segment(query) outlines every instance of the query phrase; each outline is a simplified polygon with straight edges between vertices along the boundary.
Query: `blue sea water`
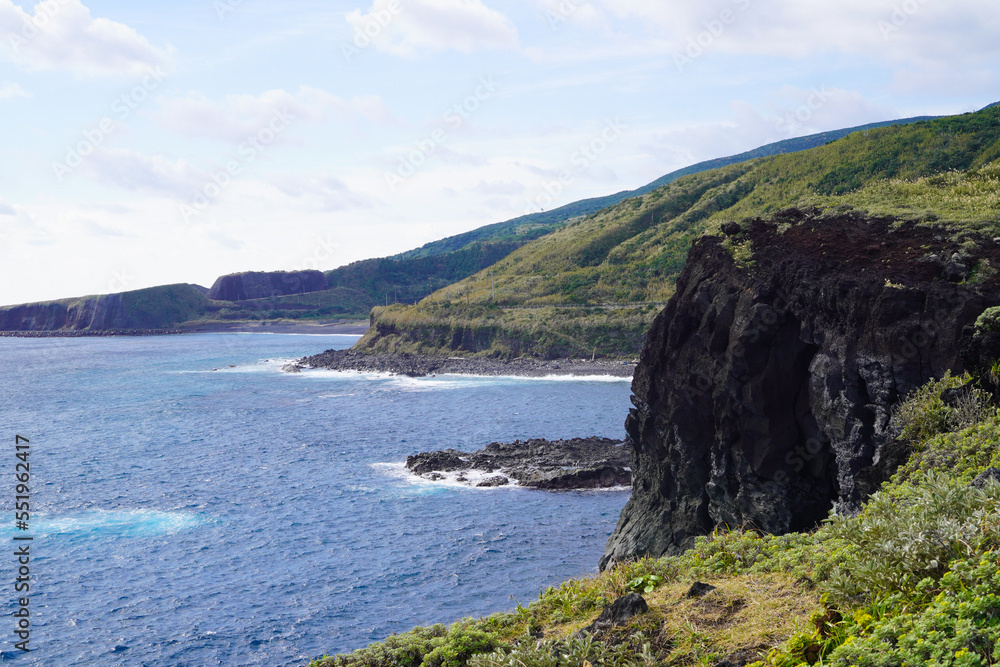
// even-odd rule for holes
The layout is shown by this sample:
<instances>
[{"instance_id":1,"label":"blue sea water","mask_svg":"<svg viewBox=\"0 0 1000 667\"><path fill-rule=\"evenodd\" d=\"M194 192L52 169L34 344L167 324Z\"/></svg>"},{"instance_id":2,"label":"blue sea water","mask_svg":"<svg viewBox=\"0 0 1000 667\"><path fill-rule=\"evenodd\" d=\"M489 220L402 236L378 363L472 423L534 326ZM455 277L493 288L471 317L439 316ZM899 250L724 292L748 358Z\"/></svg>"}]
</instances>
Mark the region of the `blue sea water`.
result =
<instances>
[{"instance_id":1,"label":"blue sea water","mask_svg":"<svg viewBox=\"0 0 1000 667\"><path fill-rule=\"evenodd\" d=\"M444 376L417 379L320 371L290 374L279 372L288 360L327 349L350 347L355 337L233 334L202 334L167 337L48 339L0 339L0 443L0 598L7 612L0 618L0 661L28 665L303 665L314 656L351 650L411 627L514 608L531 601L543 587L593 572L628 494L624 491L550 493L513 488L477 489L413 480L401 468L407 454L441 448L476 449L493 441L597 435L621 438L629 394L629 382L609 378L529 379ZM30 654L15 649L14 535L31 535ZM31 518L27 533L14 528L14 435L30 438Z\"/></svg>"}]
</instances>

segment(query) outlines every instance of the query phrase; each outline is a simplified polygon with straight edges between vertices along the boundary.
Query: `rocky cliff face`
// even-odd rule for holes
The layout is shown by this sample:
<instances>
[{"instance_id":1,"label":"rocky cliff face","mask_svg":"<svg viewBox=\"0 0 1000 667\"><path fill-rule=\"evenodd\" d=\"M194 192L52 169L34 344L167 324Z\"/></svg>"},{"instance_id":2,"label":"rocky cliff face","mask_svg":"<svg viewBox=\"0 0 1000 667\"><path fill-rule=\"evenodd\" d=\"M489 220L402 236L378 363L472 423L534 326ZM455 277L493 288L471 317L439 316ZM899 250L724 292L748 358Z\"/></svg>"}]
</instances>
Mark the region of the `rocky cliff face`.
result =
<instances>
[{"instance_id":1,"label":"rocky cliff face","mask_svg":"<svg viewBox=\"0 0 1000 667\"><path fill-rule=\"evenodd\" d=\"M128 328L122 301L122 293L84 298L73 303L53 302L41 304L25 304L0 310L0 331L35 331L121 329Z\"/></svg>"},{"instance_id":2,"label":"rocky cliff face","mask_svg":"<svg viewBox=\"0 0 1000 667\"><path fill-rule=\"evenodd\" d=\"M131 330L160 330L172 328L181 322L203 314L208 303L202 287L188 284L176 284L112 294L21 305L0 308L0 331L43 332L89 332Z\"/></svg>"},{"instance_id":3,"label":"rocky cliff face","mask_svg":"<svg viewBox=\"0 0 1000 667\"><path fill-rule=\"evenodd\" d=\"M232 301L240 301L320 291L328 288L327 278L322 272L315 270L294 272L252 272L228 275L218 278L209 291L208 297L213 300Z\"/></svg>"},{"instance_id":4,"label":"rocky cliff face","mask_svg":"<svg viewBox=\"0 0 1000 667\"><path fill-rule=\"evenodd\" d=\"M628 558L674 553L692 545L694 537L720 526L752 526L775 533L807 529L826 517L831 508L852 512L909 455L895 441L890 419L893 407L910 391L947 370L960 371L963 328L1000 300L995 267L1000 267L1000 249L992 240L973 237L955 238L933 230L855 214L821 217L817 213L792 210L742 229L730 224L727 238L704 237L692 249L675 295L650 330L633 383L633 404L626 425L633 447L633 493L609 542L601 566Z\"/></svg>"}]
</instances>

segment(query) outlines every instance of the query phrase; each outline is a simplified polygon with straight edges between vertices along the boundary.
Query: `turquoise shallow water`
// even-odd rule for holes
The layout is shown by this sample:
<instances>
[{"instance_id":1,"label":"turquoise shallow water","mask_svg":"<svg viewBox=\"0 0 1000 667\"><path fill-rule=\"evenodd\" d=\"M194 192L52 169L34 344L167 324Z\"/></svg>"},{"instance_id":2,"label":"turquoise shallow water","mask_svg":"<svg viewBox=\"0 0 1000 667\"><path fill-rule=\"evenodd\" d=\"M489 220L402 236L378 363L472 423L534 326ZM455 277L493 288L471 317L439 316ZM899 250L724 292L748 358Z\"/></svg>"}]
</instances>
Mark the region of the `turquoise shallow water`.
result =
<instances>
[{"instance_id":1,"label":"turquoise shallow water","mask_svg":"<svg viewBox=\"0 0 1000 667\"><path fill-rule=\"evenodd\" d=\"M350 650L412 627L526 605L544 586L593 571L628 492L547 493L513 488L473 489L411 480L400 468L408 453L448 447L474 449L496 440L594 435L622 438L629 383L616 379L410 378L317 371L294 375L279 372L288 360L334 347L349 347L354 337L208 334L169 337L74 339L0 339L0 385L3 397L0 460L1 544L14 544L13 487L15 433L31 439L32 630L30 655L14 650L13 618L0 619L0 660L27 665L303 665L311 656ZM0 556L0 587L8 613L14 611L15 558Z\"/></svg>"}]
</instances>

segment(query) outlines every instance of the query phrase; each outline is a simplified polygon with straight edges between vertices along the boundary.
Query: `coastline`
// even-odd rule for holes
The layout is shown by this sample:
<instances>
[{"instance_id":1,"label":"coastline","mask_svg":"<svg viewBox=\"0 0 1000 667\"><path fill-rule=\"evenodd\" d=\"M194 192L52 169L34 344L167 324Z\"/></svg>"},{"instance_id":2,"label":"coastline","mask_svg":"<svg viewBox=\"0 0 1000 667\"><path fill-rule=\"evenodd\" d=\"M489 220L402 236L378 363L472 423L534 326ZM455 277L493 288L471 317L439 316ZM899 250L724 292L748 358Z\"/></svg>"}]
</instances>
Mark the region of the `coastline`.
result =
<instances>
[{"instance_id":1,"label":"coastline","mask_svg":"<svg viewBox=\"0 0 1000 667\"><path fill-rule=\"evenodd\" d=\"M0 337L13 338L64 338L97 337L146 336L173 335L185 333L184 331L175 329L166 330L162 329L142 329L140 330L100 330L96 331L80 330L23 331L0 331Z\"/></svg>"},{"instance_id":2,"label":"coastline","mask_svg":"<svg viewBox=\"0 0 1000 667\"><path fill-rule=\"evenodd\" d=\"M189 327L184 327L181 333L264 333L279 334L362 335L368 331L370 325L368 320L335 321L318 321L312 322L289 320L268 321L215 322Z\"/></svg>"},{"instance_id":3,"label":"coastline","mask_svg":"<svg viewBox=\"0 0 1000 667\"><path fill-rule=\"evenodd\" d=\"M531 377L560 376L607 376L631 378L636 364L632 361L564 359L545 360L532 358L518 358L509 360L469 357L442 357L408 354L376 354L359 352L351 350L329 350L320 354L302 358L295 365L302 368L365 372L390 373L415 377L442 374L485 376L508 376Z\"/></svg>"},{"instance_id":4,"label":"coastline","mask_svg":"<svg viewBox=\"0 0 1000 667\"><path fill-rule=\"evenodd\" d=\"M176 335L195 333L255 333L333 335L362 335L370 328L367 320L348 321L344 322L336 321L304 322L289 320L270 321L215 322L165 329L79 330L66 329L39 331L0 331L0 337L29 338L66 338L89 337L142 336Z\"/></svg>"}]
</instances>

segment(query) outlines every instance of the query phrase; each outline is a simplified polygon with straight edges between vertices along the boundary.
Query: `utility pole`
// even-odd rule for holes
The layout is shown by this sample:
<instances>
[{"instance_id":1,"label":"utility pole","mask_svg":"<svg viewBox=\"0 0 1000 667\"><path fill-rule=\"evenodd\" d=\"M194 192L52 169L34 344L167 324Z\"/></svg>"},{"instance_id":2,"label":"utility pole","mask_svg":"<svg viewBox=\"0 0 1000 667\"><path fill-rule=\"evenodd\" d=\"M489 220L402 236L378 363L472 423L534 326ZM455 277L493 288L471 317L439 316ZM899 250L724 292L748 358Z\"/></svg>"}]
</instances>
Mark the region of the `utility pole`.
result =
<instances>
[{"instance_id":1,"label":"utility pole","mask_svg":"<svg viewBox=\"0 0 1000 667\"><path fill-rule=\"evenodd\" d=\"M495 279L493 271L490 272L491 278L491 282L492 300L495 304Z\"/></svg>"}]
</instances>

